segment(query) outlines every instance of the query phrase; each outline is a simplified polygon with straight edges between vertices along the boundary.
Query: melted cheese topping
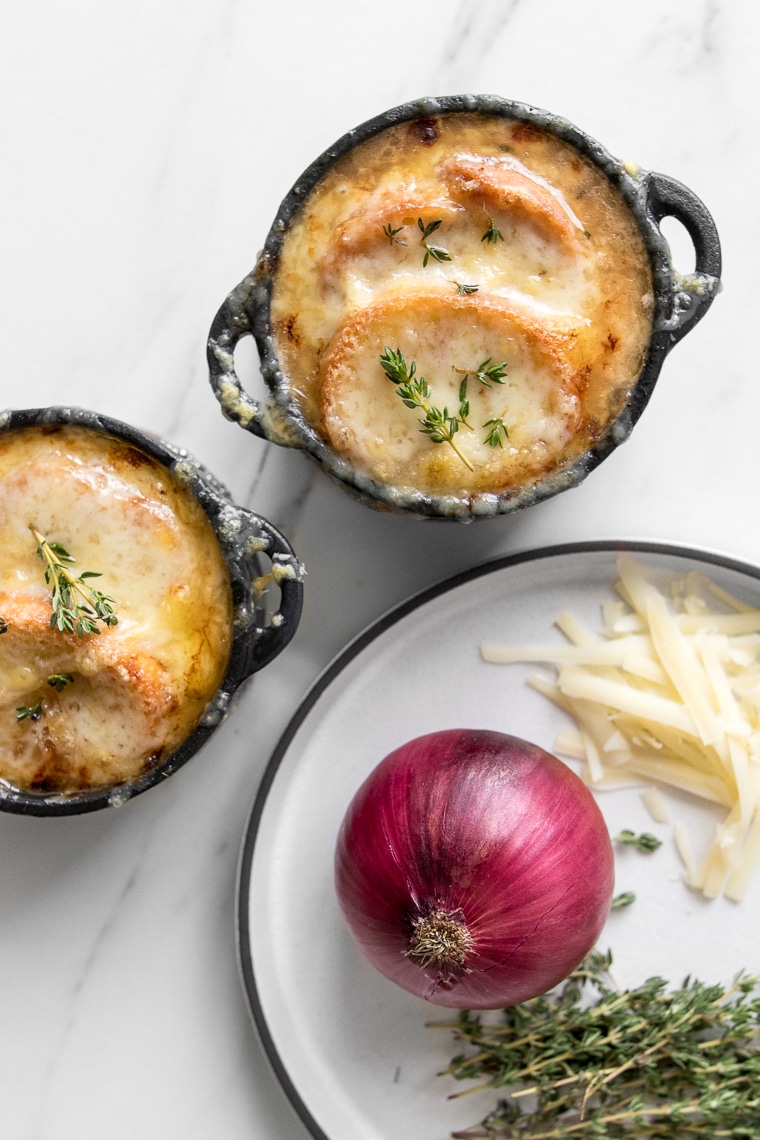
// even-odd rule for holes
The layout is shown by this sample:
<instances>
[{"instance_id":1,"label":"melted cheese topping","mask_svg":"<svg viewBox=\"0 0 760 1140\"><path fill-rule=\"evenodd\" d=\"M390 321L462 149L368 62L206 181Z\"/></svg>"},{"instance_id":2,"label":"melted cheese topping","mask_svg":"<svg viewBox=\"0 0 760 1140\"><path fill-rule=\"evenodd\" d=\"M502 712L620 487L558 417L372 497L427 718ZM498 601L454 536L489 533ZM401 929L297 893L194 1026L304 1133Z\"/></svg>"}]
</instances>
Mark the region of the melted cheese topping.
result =
<instances>
[{"instance_id":1,"label":"melted cheese topping","mask_svg":"<svg viewBox=\"0 0 760 1140\"><path fill-rule=\"evenodd\" d=\"M305 417L337 454L382 483L430 493L470 494L516 490L577 459L605 431L625 405L643 363L651 334L652 284L647 254L630 210L599 169L563 141L523 123L475 114L448 114L431 122L396 125L351 151L330 170L308 198L286 234L274 281L271 310L276 348L291 390ZM386 345L401 352L431 387L430 404L460 418L457 441L469 462L420 431L421 411L405 407L378 361ZM489 359L507 366L507 383L489 389L469 376L466 393L471 415L459 417L461 375ZM485 443L487 420L502 416L508 433L496 448ZM445 252L445 259L429 253L430 245ZM425 238L423 229L440 222Z\"/></svg>"},{"instance_id":2,"label":"melted cheese topping","mask_svg":"<svg viewBox=\"0 0 760 1140\"><path fill-rule=\"evenodd\" d=\"M224 676L231 646L232 608L229 581L221 550L206 515L192 494L160 462L125 442L82 427L22 428L0 434L0 616L8 626L0 641L0 777L20 789L63 792L122 783L142 774L170 754L193 730ZM84 638L50 629L51 595L31 526L49 540L63 545L76 560L71 573L101 572L91 584L114 599L118 625ZM17 719L16 709L42 705L39 719ZM47 682L53 674L68 674L74 679L58 691Z\"/></svg>"}]
</instances>

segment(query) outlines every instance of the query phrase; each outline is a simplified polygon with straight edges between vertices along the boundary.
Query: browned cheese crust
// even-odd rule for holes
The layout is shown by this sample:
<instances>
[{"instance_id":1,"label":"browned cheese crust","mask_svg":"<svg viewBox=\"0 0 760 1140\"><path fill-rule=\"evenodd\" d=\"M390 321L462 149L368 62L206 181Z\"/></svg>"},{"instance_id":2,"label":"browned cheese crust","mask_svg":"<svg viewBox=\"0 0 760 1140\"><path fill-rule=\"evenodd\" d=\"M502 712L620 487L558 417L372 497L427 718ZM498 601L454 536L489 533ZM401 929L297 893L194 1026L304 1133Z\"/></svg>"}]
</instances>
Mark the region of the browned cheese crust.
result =
<instances>
[{"instance_id":1,"label":"browned cheese crust","mask_svg":"<svg viewBox=\"0 0 760 1140\"><path fill-rule=\"evenodd\" d=\"M272 315L276 346L291 391L306 418L329 445L358 470L392 487L458 495L517 490L572 462L589 449L623 409L643 364L651 333L652 283L647 253L629 207L594 164L550 134L518 122L474 114L450 114L425 124L400 124L356 148L333 167L305 203L286 235L273 287ZM401 352L430 386L432 405L457 414L462 375L486 360L506 364L505 383L488 388L469 377L467 391L471 414L456 436L470 463L419 430L423 412L405 407L378 361L386 346ZM507 430L495 447L485 442L484 422L501 415ZM430 244L446 252L446 258L424 257ZM421 230L434 222L440 222L426 239Z\"/></svg>"},{"instance_id":2,"label":"browned cheese crust","mask_svg":"<svg viewBox=\"0 0 760 1140\"><path fill-rule=\"evenodd\" d=\"M150 456L119 440L85 428L23 428L0 435L0 616L6 631L0 637L0 778L23 791L70 792L123 783L153 768L193 731L224 676L231 646L232 611L229 581L219 543L199 503L174 475ZM51 629L51 592L31 527L51 541L63 545L76 560L71 572L94 571L103 575L89 582L114 599L118 624L89 637ZM73 678L58 691L47 680L59 673ZM17 718L18 708L42 708L39 717Z\"/></svg>"}]
</instances>

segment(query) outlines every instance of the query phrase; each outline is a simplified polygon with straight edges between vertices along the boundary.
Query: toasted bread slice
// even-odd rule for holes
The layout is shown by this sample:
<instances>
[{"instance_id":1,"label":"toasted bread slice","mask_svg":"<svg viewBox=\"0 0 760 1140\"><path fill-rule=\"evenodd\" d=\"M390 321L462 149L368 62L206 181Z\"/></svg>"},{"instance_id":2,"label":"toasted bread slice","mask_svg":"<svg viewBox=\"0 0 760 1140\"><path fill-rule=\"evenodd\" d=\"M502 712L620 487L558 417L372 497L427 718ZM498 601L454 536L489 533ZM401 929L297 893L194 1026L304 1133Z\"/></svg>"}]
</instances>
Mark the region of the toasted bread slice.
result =
<instances>
[{"instance_id":1,"label":"toasted bread slice","mask_svg":"<svg viewBox=\"0 0 760 1140\"><path fill-rule=\"evenodd\" d=\"M379 480L401 487L431 487L440 492L507 488L524 481L534 471L545 471L576 431L580 414L579 377L567 358L575 335L572 327L539 319L527 309L496 296L467 297L436 291L417 291L387 297L363 310L340 330L325 356L321 392L324 429L335 450ZM455 446L435 442L420 429L425 410L407 408L379 362L387 347L402 352L408 365L426 380L432 392L428 404L459 420ZM507 366L503 382L482 383L476 372L485 361ZM505 427L494 446L486 442L489 421L501 420ZM469 402L469 413L460 415L462 398Z\"/></svg>"}]
</instances>

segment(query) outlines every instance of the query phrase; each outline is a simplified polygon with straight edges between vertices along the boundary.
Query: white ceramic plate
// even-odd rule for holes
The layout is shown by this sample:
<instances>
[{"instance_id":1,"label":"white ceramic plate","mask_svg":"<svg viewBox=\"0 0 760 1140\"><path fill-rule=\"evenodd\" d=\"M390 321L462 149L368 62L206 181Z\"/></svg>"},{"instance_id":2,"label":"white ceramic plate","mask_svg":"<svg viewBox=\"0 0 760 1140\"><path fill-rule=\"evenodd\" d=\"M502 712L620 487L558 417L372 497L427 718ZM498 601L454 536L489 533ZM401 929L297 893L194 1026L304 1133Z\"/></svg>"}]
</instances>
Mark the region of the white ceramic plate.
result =
<instances>
[{"instance_id":1,"label":"white ceramic plate","mask_svg":"<svg viewBox=\"0 0 760 1140\"><path fill-rule=\"evenodd\" d=\"M322 676L294 716L270 762L252 812L242 853L239 889L239 948L244 984L254 1021L275 1072L306 1128L319 1140L442 1140L453 1130L478 1121L497 1101L495 1092L447 1100L463 1086L437 1074L458 1050L448 1030L428 1027L429 1020L453 1020L454 1015L402 992L368 965L349 938L334 896L332 866L335 841L344 810L362 780L387 752L416 735L447 727L487 727L529 739L551 751L564 715L524 684L534 666L483 664L478 649L483 639L540 644L561 639L552 622L565 609L573 610L592 630L600 627L599 603L611 595L617 553L624 545L652 568L674 574L698 566L727 590L760 608L760 571L717 555L654 544L605 542L553 548L498 560L447 581L393 611L350 645ZM671 825L654 824L641 803L639 788L600 793L598 798L613 836L625 827L657 833L665 843L653 856L625 849L616 851L617 891L633 890L635 905L612 913L599 945L613 950L615 980L627 987L656 973L678 984L688 973L707 981L729 980L738 970L758 967L760 882L741 905L704 901L685 888L672 839L672 823L683 821L698 853L716 817L703 806L669 793Z\"/></svg>"}]
</instances>

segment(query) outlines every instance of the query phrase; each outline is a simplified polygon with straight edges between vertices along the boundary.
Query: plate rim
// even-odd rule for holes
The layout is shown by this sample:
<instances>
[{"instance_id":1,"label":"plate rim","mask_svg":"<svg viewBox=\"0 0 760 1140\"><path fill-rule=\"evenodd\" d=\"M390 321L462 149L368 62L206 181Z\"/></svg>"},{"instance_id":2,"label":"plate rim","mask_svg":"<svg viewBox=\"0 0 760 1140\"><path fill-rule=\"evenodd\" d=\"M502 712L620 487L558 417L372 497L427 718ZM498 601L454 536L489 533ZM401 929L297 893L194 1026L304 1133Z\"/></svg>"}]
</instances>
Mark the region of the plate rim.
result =
<instances>
[{"instance_id":1,"label":"plate rim","mask_svg":"<svg viewBox=\"0 0 760 1140\"><path fill-rule=\"evenodd\" d=\"M238 863L236 890L236 943L239 975L250 1017L269 1066L292 1108L314 1140L333 1140L316 1122L279 1053L263 1009L252 956L249 917L250 885L257 837L269 794L282 762L300 727L322 696L347 666L381 635L415 611L468 582L525 563L578 554L611 554L625 551L637 554L691 558L745 575L760 582L760 566L720 551L687 544L643 539L604 538L533 547L494 557L454 573L414 593L372 621L340 650L314 680L292 714L269 757L247 817Z\"/></svg>"}]
</instances>

